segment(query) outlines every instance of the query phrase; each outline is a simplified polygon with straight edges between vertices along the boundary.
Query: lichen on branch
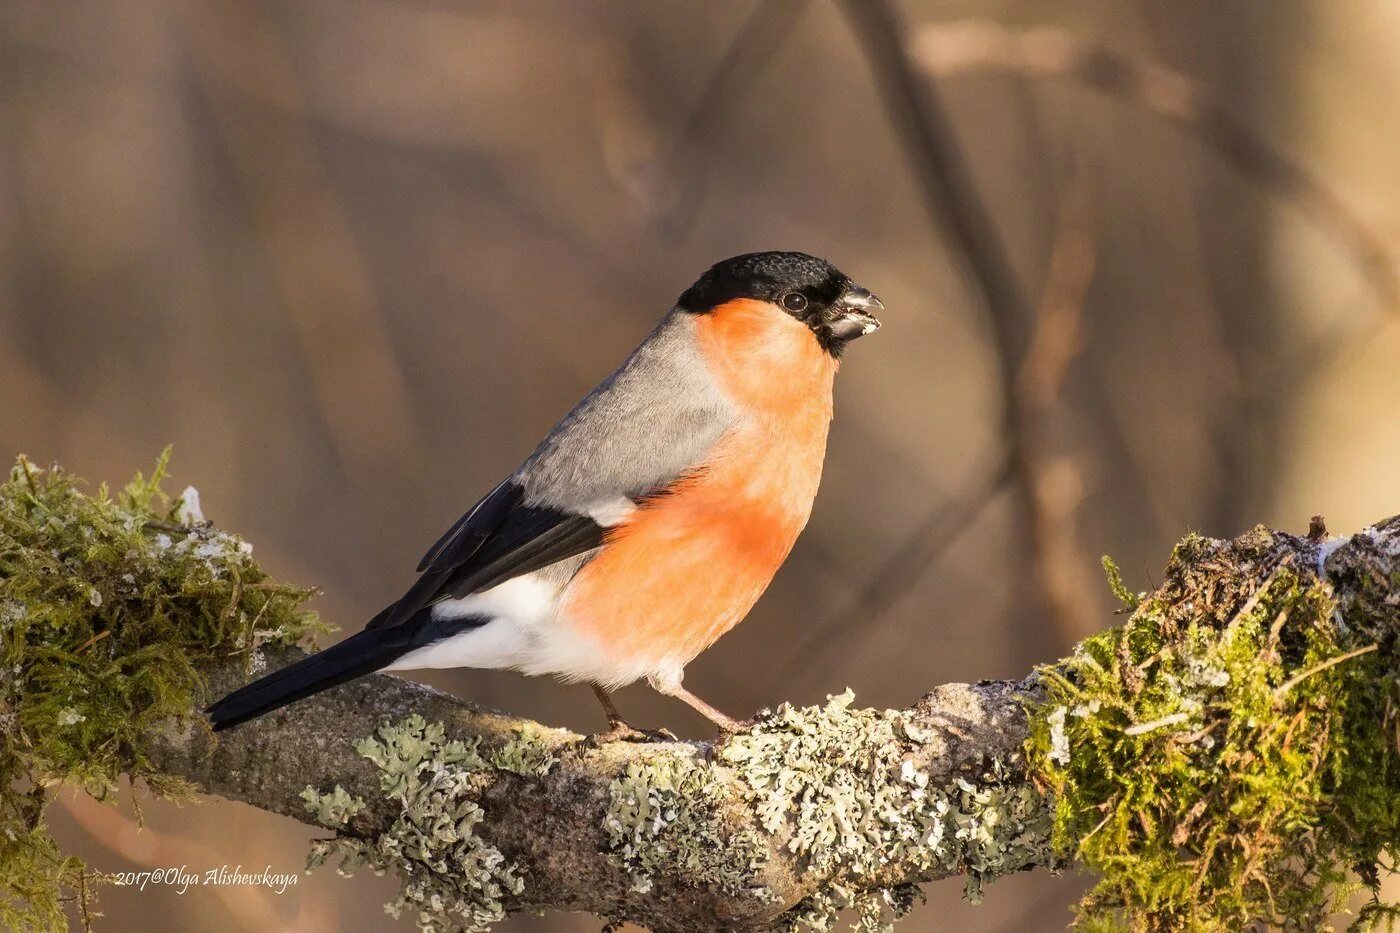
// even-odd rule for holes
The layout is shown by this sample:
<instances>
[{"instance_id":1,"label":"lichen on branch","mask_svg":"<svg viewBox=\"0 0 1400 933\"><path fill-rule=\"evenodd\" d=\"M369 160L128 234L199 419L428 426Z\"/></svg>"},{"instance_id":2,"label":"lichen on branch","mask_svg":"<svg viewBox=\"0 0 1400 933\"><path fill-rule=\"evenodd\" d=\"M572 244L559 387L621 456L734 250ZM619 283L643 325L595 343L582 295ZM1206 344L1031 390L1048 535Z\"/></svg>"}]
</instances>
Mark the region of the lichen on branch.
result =
<instances>
[{"instance_id":1,"label":"lichen on branch","mask_svg":"<svg viewBox=\"0 0 1400 933\"><path fill-rule=\"evenodd\" d=\"M768 834L781 834L806 871L825 880L820 887L785 915L779 928L833 929L842 910L854 912L857 931L879 931L906 914L917 894L908 877L965 875L968 898L980 901L982 883L1024 868L1057 868L1049 840L1052 822L1047 800L1024 780L1024 762L1019 753L987 755L938 783L918 764L919 752L930 737L916 710L881 710L853 707L854 694L849 690L820 707L797 708L787 705L759 716L752 727L723 745L715 757L735 770L743 796ZM890 866L899 866L905 877L893 885L887 880Z\"/></svg>"},{"instance_id":2,"label":"lichen on branch","mask_svg":"<svg viewBox=\"0 0 1400 933\"><path fill-rule=\"evenodd\" d=\"M104 797L123 772L165 795L194 788L316 823L336 833L313 851L313 862L338 853L342 871L364 866L398 874L402 890L392 905L432 929L482 929L514 911L579 910L664 931L885 929L913 905L920 882L961 875L975 899L984 883L1009 872L1081 863L1101 879L1080 910L1085 929L1224 930L1255 923L1317 928L1358 882L1372 885L1400 835L1400 762L1396 752L1400 610L1400 518L1330 543L1259 529L1232 542L1189 537L1177 548L1162 587L1134 594L1109 563L1110 585L1132 614L1024 682L941 686L905 710L859 709L848 692L821 705L764 711L728 742L605 743L494 712L395 677L374 674L214 737L197 713L205 700L240 685L261 667L292 663L319 623L301 607L309 591L268 580L239 538L204 523L191 496L170 501L158 491L165 461L121 494L85 494L68 474L22 462L0 488L0 884L0 920L17 929L62 926L62 898L90 890L93 874L58 850L43 828L44 788L63 780ZM1374 899L1357 919L1374 925L1394 914Z\"/></svg>"},{"instance_id":3,"label":"lichen on branch","mask_svg":"<svg viewBox=\"0 0 1400 933\"><path fill-rule=\"evenodd\" d=\"M346 835L316 842L308 859L308 870L320 866L333 854L340 855L339 873L349 875L364 865L379 873L393 871L401 880L400 892L385 908L394 918L411 909L424 931L459 929L484 930L505 917L504 897L520 894L525 886L517 866L474 831L485 815L477 799L490 782L493 769L525 775L545 775L555 762L553 754L528 731L498 750L482 751L480 738L447 740L444 727L415 715L398 724L386 724L355 746L358 753L380 771L380 792L399 806L396 822L370 840ZM307 810L324 826L339 829L366 806L338 785L330 793L320 794L310 785L303 793Z\"/></svg>"}]
</instances>

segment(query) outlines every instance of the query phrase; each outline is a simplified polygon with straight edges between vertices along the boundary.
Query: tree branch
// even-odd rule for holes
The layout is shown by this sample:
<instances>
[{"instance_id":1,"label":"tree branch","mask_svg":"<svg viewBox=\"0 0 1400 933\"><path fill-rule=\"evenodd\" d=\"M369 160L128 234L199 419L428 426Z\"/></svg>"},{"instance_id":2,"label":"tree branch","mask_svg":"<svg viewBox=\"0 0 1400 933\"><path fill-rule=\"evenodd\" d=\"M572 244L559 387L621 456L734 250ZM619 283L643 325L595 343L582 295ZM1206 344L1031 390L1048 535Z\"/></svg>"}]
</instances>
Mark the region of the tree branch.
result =
<instances>
[{"instance_id":1,"label":"tree branch","mask_svg":"<svg viewBox=\"0 0 1400 933\"><path fill-rule=\"evenodd\" d=\"M353 748L382 725L415 716L444 725L447 739L481 740L485 758L528 735L549 768L489 768L468 794L485 812L475 831L524 878L523 889L502 899L503 910L579 910L666 930L783 928L795 905L827 904L832 889L876 893L964 872L977 881L1008 871L1055 866L1047 841L1049 802L1026 775L1022 753L1028 734L1028 711L1045 700L1035 681L944 685L902 711L851 711L840 700L823 710L782 710L760 714L752 731L716 748L706 743L606 744L596 748L579 735L492 712L394 676L376 675L323 694L217 738L195 727L172 731L160 738L155 759L161 770L190 779L207 792L308 821L303 792L309 783L324 791L337 784L367 804L342 831L346 838L369 841L391 831L404 808L381 790L382 771ZM851 762L870 771L870 783L851 790L855 796L916 787L953 799L951 825L975 825L984 816L966 808L995 807L1011 831L998 839L930 842L931 833L906 845L803 847L798 843L809 828L798 801L765 823L765 808L785 779L761 768L763 760L792 763L795 774L826 732L847 757L801 791L806 795L849 780ZM1326 541L1258 530L1236 542L1207 542L1200 551L1200 593L1174 593L1175 602L1220 600L1222 555L1248 552L1253 594L1230 618L1249 616L1285 566L1306 579L1329 578L1343 613L1359 598L1396 602L1395 592L1376 594L1376 581L1400 581L1400 524L1398 517L1349 539ZM639 845L657 845L661 854L632 859L608 828L628 776L649 775L661 809L689 811L633 834ZM721 841L754 866L741 887L668 836ZM1190 717L1176 713L1126 728L1124 737L1173 740ZM228 662L209 670L211 696L231 689L245 680L238 663ZM921 814L901 796L885 798L881 806L903 810L886 824L896 836ZM1288 686L1365 652L1352 650L1287 680ZM691 778L674 781L674 795L656 776L679 761ZM302 656L297 649L283 649L272 660L281 665ZM1180 575L1163 584L1162 594L1192 577ZM812 809L832 806L835 795Z\"/></svg>"},{"instance_id":2,"label":"tree branch","mask_svg":"<svg viewBox=\"0 0 1400 933\"><path fill-rule=\"evenodd\" d=\"M612 743L593 748L582 736L480 708L436 690L389 675L375 675L316 696L217 737L197 728L174 729L160 738L155 759L161 769L190 780L209 793L310 822L302 791L310 784L325 788L337 784L371 804L346 828L350 835L369 840L390 829L400 809L380 791L378 770L353 747L382 724L414 716L444 724L448 738L482 737L490 746L508 743L524 730L538 730L557 762L542 779L498 771L479 797L487 818L477 831L519 868L526 881L523 893L509 901L507 909L588 911L610 918L631 920L654 930L767 929L784 911L820 889L827 879L789 852L783 835L772 836L753 887L768 893L737 895L682 875L658 875L651 890L639 892L629 865L613 855L604 826L609 810L611 782L630 767L677 757L697 762L713 773L721 790L715 821L721 825L748 826L755 820L735 768L709 757L713 749L705 743ZM921 736L909 759L936 786L949 786L958 776L976 777L990 758L1015 758L1026 738L1025 685L1002 682L941 685L908 709L908 721ZM955 871L896 863L886 866L877 882L888 887L946 877ZM221 695L245 682L241 663L229 662L209 671L210 696ZM282 649L270 660L279 667L304 655L299 649Z\"/></svg>"},{"instance_id":3,"label":"tree branch","mask_svg":"<svg viewBox=\"0 0 1400 933\"><path fill-rule=\"evenodd\" d=\"M123 772L162 793L183 779L198 789L335 830L311 855L398 874L402 885L391 909L412 909L427 929L483 929L514 910L579 910L664 931L831 929L845 910L868 932L909 908L920 882L962 874L975 898L983 882L1016 870L1053 869L1072 856L1103 877L1085 905L1094 920L1118 912L1139 929L1238 928L1261 922L1315 929L1335 906L1348 870L1371 882L1400 839L1400 517L1330 541L1318 519L1305 538L1258 528L1230 542L1190 536L1176 548L1160 588L1134 595L1110 566L1109 586L1133 611L1126 624L1095 636L1024 681L941 686L904 710L857 709L849 692L820 707L779 706L724 742L605 743L491 711L392 676L372 675L215 737L195 710L265 668L302 657L290 644L316 626L298 607L308 592L267 578L242 540L201 520L192 495L159 509L161 465L116 496L80 494L71 475L20 461L0 493L0 828L15 845L0 847L0 919L9 925L60 924L62 887L84 896L94 878L60 853L42 829L46 786L68 779L101 796Z\"/></svg>"}]
</instances>

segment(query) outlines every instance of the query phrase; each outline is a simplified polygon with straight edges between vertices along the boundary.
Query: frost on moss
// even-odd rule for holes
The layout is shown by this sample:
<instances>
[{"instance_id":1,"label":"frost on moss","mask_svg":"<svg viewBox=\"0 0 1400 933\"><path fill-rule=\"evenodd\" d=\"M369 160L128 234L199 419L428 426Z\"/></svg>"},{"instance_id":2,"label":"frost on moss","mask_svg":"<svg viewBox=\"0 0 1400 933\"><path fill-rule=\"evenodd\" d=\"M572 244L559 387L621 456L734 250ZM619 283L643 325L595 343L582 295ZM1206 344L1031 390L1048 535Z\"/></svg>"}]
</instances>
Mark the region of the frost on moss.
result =
<instances>
[{"instance_id":1,"label":"frost on moss","mask_svg":"<svg viewBox=\"0 0 1400 933\"><path fill-rule=\"evenodd\" d=\"M77 479L56 466L45 471L20 458L0 489L0 924L11 929L63 929L62 901L71 896L85 902L96 877L57 849L44 827L45 786L64 781L106 797L123 771L163 794L178 793L183 786L157 773L149 762L149 738L158 722L191 718L202 662L239 655L252 658L263 643L292 644L320 630L316 617L300 608L313 591L270 581L239 537L220 531L162 493L168 451L149 478L140 477L114 496L104 486L89 494Z\"/></svg>"},{"instance_id":2,"label":"frost on moss","mask_svg":"<svg viewBox=\"0 0 1400 933\"><path fill-rule=\"evenodd\" d=\"M1062 855L1076 857L1102 878L1079 909L1085 929L1231 930L1259 924L1295 929L1321 929L1348 898L1352 873L1373 885L1384 854L1392 855L1400 838L1400 760L1396 751L1396 637L1400 622L1394 554L1368 553L1362 540L1328 563L1347 595L1339 606L1332 587L1313 572L1310 544L1260 529L1231 543L1190 537L1176 549L1163 587L1141 598L1126 626L1086 639L1068 660L1040 672L1048 701L1032 715L1028 755L1056 804L1055 843ZM1358 918L1363 926L1383 918L1390 908L1374 900Z\"/></svg>"},{"instance_id":3,"label":"frost on moss","mask_svg":"<svg viewBox=\"0 0 1400 933\"><path fill-rule=\"evenodd\" d=\"M722 801L725 791L709 768L696 761L693 752L661 755L650 760L629 762L622 773L609 784L609 806L603 826L613 851L630 867L636 892L650 892L655 873L662 872L733 894L746 893L765 894L754 879L754 870L765 849L752 827L726 825Z\"/></svg>"},{"instance_id":4,"label":"frost on moss","mask_svg":"<svg viewBox=\"0 0 1400 933\"><path fill-rule=\"evenodd\" d=\"M416 713L397 724L381 726L374 735L355 744L357 752L378 768L383 795L400 806L397 818L388 830L369 841L348 835L314 843L307 866L315 869L334 853L342 856L338 871L347 875L366 865L376 872L394 871L401 880L400 892L385 910L397 918L405 910L415 911L421 930L484 930L505 917L504 899L525 890L520 871L474 830L485 816L477 801L499 771L540 778L556 763L551 744L535 729L527 728L500 746L483 750L481 738L447 741L442 723L428 723ZM325 795L308 786L302 794L306 808L323 825L339 829L365 808L365 802L338 787Z\"/></svg>"},{"instance_id":5,"label":"frost on moss","mask_svg":"<svg viewBox=\"0 0 1400 933\"><path fill-rule=\"evenodd\" d=\"M881 930L908 910L915 890L904 884L891 889L879 879L893 862L921 872L955 872L967 875L969 897L979 897L982 881L1031 866L1054 867L1049 845L1050 811L1039 793L1024 782L1020 761L990 757L947 787L933 784L912 758L926 738L906 711L853 708L850 691L819 707L797 708L787 705L761 716L751 729L736 736L717 755L737 770L762 826L768 833L785 835L788 849L800 856L805 867L827 879L825 887L784 917L785 928L832 929L841 910L853 910L858 930Z\"/></svg>"}]
</instances>

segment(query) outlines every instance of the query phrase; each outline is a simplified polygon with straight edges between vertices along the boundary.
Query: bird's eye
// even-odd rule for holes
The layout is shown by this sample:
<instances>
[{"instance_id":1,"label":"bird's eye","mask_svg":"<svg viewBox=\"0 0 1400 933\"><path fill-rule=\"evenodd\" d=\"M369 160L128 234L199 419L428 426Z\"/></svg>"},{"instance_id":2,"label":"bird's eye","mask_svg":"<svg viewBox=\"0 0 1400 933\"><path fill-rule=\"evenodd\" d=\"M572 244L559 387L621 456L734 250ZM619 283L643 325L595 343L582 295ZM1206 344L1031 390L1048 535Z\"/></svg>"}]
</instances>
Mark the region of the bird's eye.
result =
<instances>
[{"instance_id":1,"label":"bird's eye","mask_svg":"<svg viewBox=\"0 0 1400 933\"><path fill-rule=\"evenodd\" d=\"M791 312L800 312L806 309L808 302L805 296L797 292L791 292L782 297L781 302L784 308Z\"/></svg>"}]
</instances>

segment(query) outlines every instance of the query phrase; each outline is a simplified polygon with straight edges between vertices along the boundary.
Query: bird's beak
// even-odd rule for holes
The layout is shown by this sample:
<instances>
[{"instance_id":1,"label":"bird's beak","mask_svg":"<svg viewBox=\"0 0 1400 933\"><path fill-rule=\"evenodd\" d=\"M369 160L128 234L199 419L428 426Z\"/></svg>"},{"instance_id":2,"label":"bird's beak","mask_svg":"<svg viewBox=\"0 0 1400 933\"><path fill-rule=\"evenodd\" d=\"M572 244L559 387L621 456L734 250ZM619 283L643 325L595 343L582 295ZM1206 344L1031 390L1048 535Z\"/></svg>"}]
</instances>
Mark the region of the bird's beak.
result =
<instances>
[{"instance_id":1,"label":"bird's beak","mask_svg":"<svg viewBox=\"0 0 1400 933\"><path fill-rule=\"evenodd\" d=\"M849 341L874 332L881 326L881 322L875 317L874 310L884 310L882 302L866 288L854 286L845 292L832 308L837 313L828 325L832 336L841 341Z\"/></svg>"}]
</instances>

